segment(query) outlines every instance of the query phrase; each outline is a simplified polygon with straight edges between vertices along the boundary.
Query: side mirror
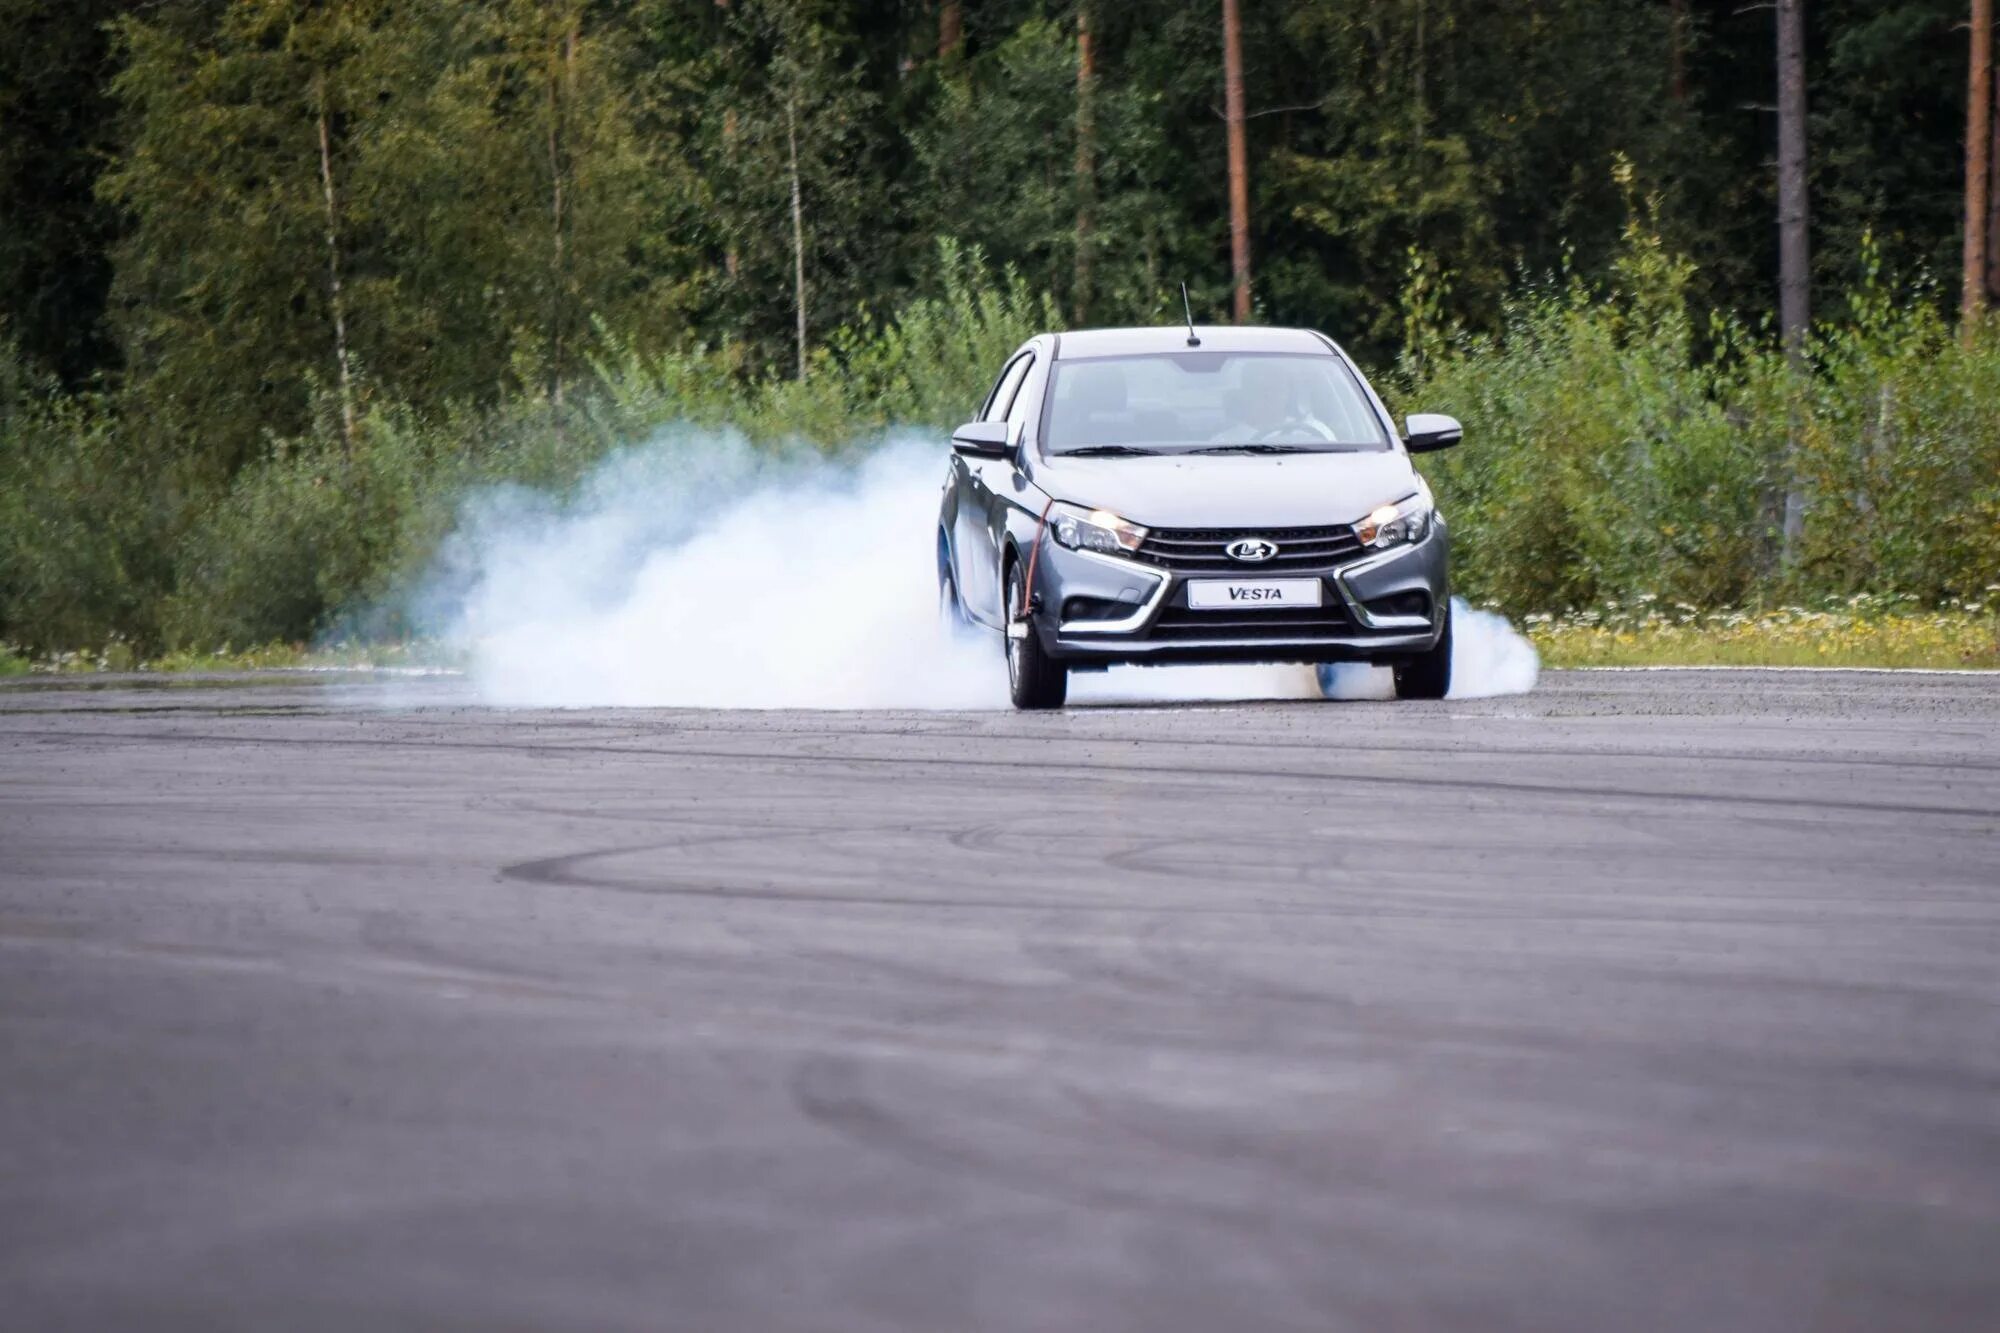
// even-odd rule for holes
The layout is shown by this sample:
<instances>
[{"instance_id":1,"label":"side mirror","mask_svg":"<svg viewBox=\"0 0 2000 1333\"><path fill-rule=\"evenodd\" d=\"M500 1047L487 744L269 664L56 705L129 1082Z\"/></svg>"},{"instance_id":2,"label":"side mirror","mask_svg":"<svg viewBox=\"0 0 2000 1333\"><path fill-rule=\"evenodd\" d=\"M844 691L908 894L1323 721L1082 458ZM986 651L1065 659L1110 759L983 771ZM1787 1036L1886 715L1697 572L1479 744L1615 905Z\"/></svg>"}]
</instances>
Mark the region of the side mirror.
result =
<instances>
[{"instance_id":1,"label":"side mirror","mask_svg":"<svg viewBox=\"0 0 2000 1333\"><path fill-rule=\"evenodd\" d=\"M1458 445L1462 438L1462 425L1457 419L1449 415L1429 413L1418 413L1407 416L1405 424L1405 443L1408 450L1413 453L1436 451Z\"/></svg>"},{"instance_id":2,"label":"side mirror","mask_svg":"<svg viewBox=\"0 0 2000 1333\"><path fill-rule=\"evenodd\" d=\"M1006 421L972 421L959 426L952 434L952 447L958 454L980 458L1008 458L1013 452L1010 427Z\"/></svg>"}]
</instances>

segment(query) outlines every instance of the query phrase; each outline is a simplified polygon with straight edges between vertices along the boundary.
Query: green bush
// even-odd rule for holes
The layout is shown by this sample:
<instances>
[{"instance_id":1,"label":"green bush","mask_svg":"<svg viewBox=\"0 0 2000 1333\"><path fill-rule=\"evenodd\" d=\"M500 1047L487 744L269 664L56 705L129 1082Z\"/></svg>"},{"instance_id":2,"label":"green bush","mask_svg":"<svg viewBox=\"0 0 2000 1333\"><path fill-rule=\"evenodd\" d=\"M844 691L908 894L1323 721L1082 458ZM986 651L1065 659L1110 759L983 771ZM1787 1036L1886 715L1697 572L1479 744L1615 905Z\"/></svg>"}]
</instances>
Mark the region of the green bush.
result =
<instances>
[{"instance_id":1,"label":"green bush","mask_svg":"<svg viewBox=\"0 0 2000 1333\"><path fill-rule=\"evenodd\" d=\"M0 344L0 641L11 641L32 652L104 644L116 636L151 638L160 594L171 582L166 551L174 509L189 482L158 460L132 448L114 416L95 397L66 397L19 369L10 349Z\"/></svg>"},{"instance_id":2,"label":"green bush","mask_svg":"<svg viewBox=\"0 0 2000 1333\"><path fill-rule=\"evenodd\" d=\"M315 431L303 439L278 442L201 510L172 550L173 589L163 600L146 642L182 651L306 639L337 624L351 633L394 635L404 627L394 593L415 585L473 489L505 483L565 494L613 450L675 426L734 432L764 448L838 451L876 437L894 423L948 428L978 402L994 369L1020 341L1055 322L1053 308L1011 273L990 281L981 256L946 243L940 250L941 295L905 306L894 318L838 332L818 354L808 378L741 378L727 349L642 356L605 329L592 381L573 387L560 405L545 395L515 400L495 410L454 412L428 421L396 407L379 407L364 419L351 446L343 438L334 401L323 397Z\"/></svg>"},{"instance_id":3,"label":"green bush","mask_svg":"<svg viewBox=\"0 0 2000 1333\"><path fill-rule=\"evenodd\" d=\"M1578 609L1646 596L1708 608L1867 591L1915 595L1929 603L1976 596L2000 576L2000 425L1988 409L2000 384L2000 337L1989 325L1962 342L1927 300L1897 304L1872 280L1847 321L1821 329L1803 374L1794 378L1770 333L1720 318L1696 336L1684 299L1694 269L1635 226L1607 291L1573 280L1532 290L1515 301L1500 338L1411 339L1430 354L1406 357L1388 382L1398 408L1455 412L1467 425L1467 445L1423 465L1453 523L1457 582L1469 596L1521 613ZM1781 539L1784 491L1793 484L1804 498L1804 532L1790 554Z\"/></svg>"},{"instance_id":4,"label":"green bush","mask_svg":"<svg viewBox=\"0 0 2000 1333\"><path fill-rule=\"evenodd\" d=\"M2000 331L1990 319L1963 337L1941 317L1933 301L1900 302L1872 279L1856 295L1850 321L1820 339L1799 467L1809 509L1801 556L1800 581L1811 590L1834 592L1894 591L1936 604L1955 598L1972 600L2000 578L2000 346Z\"/></svg>"},{"instance_id":5,"label":"green bush","mask_svg":"<svg viewBox=\"0 0 2000 1333\"><path fill-rule=\"evenodd\" d=\"M610 436L637 438L669 421L734 430L756 443L808 441L824 451L835 451L896 426L949 429L981 400L1003 359L1029 336L1061 326L1051 299L1032 292L1017 273L989 274L983 255L946 240L939 244L936 296L913 299L886 319L869 319L834 332L817 352L805 380L779 375L745 381L734 375L727 350L640 356L609 331L600 331L611 353L595 362L599 406L593 417Z\"/></svg>"},{"instance_id":6,"label":"green bush","mask_svg":"<svg viewBox=\"0 0 2000 1333\"><path fill-rule=\"evenodd\" d=\"M1499 337L1466 337L1440 325L1449 285L1418 257L1409 307L1409 353L1380 381L1396 408L1455 412L1467 425L1466 447L1421 462L1452 521L1460 590L1521 615L1641 601L1728 609L1867 592L1938 605L1980 599L2000 578L2000 396L2000 328L1987 324L1962 339L1924 295L1898 300L1872 270L1845 319L1821 328L1802 376L1791 375L1770 331L1720 319L1698 328L1686 313L1693 268L1637 225L1603 290L1572 279L1531 286L1514 301ZM603 329L591 377L565 391L427 415L374 400L349 441L326 394L309 433L277 442L231 478L204 477L172 461L204 454L110 399L63 397L0 353L0 638L36 657L69 649L200 652L328 635L394 637L407 629L397 597L418 586L475 491L507 483L566 496L616 449L677 432L772 452L849 450L901 425L942 432L970 411L1008 351L1059 317L1013 273L990 275L979 253L943 245L935 295L829 336L804 378L744 376L730 347L644 355ZM1805 500L1804 532L1789 552L1781 539L1783 495L1791 485Z\"/></svg>"}]
</instances>

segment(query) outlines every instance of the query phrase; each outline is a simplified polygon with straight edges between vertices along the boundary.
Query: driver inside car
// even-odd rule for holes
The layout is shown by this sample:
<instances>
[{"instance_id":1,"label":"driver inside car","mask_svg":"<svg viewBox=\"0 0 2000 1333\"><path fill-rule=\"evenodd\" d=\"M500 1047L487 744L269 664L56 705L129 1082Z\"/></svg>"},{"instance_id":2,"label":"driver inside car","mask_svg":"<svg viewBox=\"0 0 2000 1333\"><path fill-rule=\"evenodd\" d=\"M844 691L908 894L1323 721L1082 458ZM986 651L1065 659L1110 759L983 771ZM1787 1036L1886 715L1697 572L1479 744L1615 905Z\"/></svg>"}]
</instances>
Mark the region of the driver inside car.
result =
<instances>
[{"instance_id":1,"label":"driver inside car","mask_svg":"<svg viewBox=\"0 0 2000 1333\"><path fill-rule=\"evenodd\" d=\"M1247 360L1241 364L1239 383L1223 395L1227 424L1211 437L1217 443L1262 443L1333 440L1334 436L1328 427L1296 404L1296 386L1282 363Z\"/></svg>"}]
</instances>

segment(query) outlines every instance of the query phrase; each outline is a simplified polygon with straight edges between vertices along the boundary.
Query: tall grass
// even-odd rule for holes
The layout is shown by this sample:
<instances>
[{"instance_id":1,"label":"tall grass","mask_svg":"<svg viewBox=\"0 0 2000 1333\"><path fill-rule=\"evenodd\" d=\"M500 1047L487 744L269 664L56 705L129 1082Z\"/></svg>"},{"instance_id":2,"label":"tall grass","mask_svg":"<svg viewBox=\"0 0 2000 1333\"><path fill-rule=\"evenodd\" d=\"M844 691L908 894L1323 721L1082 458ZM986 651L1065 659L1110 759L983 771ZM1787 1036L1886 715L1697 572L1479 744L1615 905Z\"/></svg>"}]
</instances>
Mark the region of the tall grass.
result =
<instances>
[{"instance_id":1,"label":"tall grass","mask_svg":"<svg viewBox=\"0 0 2000 1333\"><path fill-rule=\"evenodd\" d=\"M1804 375L1790 374L1769 330L1720 317L1697 325L1685 303L1692 268L1636 225L1606 284L1559 279L1524 289L1498 335L1466 336L1442 326L1437 276L1412 305L1411 352L1378 377L1396 408L1454 412L1467 424L1465 447L1422 462L1453 524L1459 589L1523 615L1653 599L1709 610L1872 592L1934 605L1981 599L2000 571L2000 330L1983 325L1961 339L1930 292L1896 294L1871 267L1850 309L1818 330ZM205 477L179 461L184 451L109 397L67 397L26 375L0 347L0 639L37 654L118 644L149 654L308 639L335 626L390 637L402 632L391 593L414 583L452 527L468 492L505 481L565 492L610 451L675 424L730 429L763 449L840 451L896 425L942 430L971 412L1009 350L1059 319L1048 298L947 244L936 294L832 335L803 379L744 377L728 346L642 356L605 329L588 379L565 394L426 416L376 401L350 442L330 408L304 437L271 440L260 459L229 478ZM1779 523L1788 486L1806 500L1804 533L1787 552Z\"/></svg>"}]
</instances>

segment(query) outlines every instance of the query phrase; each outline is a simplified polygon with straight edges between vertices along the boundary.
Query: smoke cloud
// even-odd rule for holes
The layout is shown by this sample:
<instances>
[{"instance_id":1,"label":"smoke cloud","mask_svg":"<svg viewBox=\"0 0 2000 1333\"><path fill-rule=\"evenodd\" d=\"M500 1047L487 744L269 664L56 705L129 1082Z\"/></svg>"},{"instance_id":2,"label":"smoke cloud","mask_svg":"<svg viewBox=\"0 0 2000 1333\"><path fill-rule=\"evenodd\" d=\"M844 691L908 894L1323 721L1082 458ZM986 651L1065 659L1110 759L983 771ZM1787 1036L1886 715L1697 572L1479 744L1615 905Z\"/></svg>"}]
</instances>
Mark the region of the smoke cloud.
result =
<instances>
[{"instance_id":1,"label":"smoke cloud","mask_svg":"<svg viewBox=\"0 0 2000 1333\"><path fill-rule=\"evenodd\" d=\"M892 439L857 462L835 463L813 456L772 457L734 436L689 431L669 434L608 459L567 499L517 487L492 490L469 502L418 602L419 620L463 654L478 698L498 705L762 708L1005 708L1005 667L997 635L945 635L938 625L934 546L935 512L947 466L934 439ZM1345 667L1318 678L1310 667L1115 668L1111 673L1072 676L1074 703L1392 696L1389 672ZM1477 695L1526 690L1535 682L1535 651L1500 618L1459 605L1453 694Z\"/></svg>"}]
</instances>

